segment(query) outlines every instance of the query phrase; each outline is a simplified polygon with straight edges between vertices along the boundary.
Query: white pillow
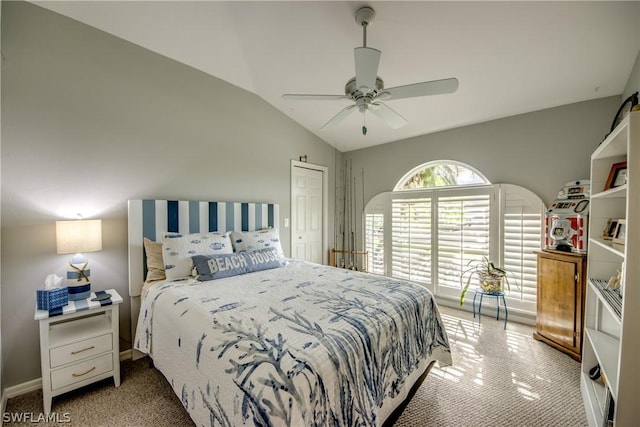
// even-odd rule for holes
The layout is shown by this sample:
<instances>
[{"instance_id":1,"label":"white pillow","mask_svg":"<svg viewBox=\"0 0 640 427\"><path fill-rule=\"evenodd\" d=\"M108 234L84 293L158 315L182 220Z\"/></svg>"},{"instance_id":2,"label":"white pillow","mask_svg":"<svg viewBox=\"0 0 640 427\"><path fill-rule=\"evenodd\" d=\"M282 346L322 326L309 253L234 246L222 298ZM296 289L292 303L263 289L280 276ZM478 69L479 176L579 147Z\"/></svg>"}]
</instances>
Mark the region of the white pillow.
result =
<instances>
[{"instance_id":1,"label":"white pillow","mask_svg":"<svg viewBox=\"0 0 640 427\"><path fill-rule=\"evenodd\" d=\"M231 239L233 246L235 252L252 251L265 248L275 248L279 259L284 259L285 257L281 245L278 232L276 229L263 229L265 230L249 231L250 232L235 231L231 233Z\"/></svg>"},{"instance_id":2,"label":"white pillow","mask_svg":"<svg viewBox=\"0 0 640 427\"><path fill-rule=\"evenodd\" d=\"M171 280L192 275L193 264L191 256L198 255L229 254L233 253L233 247L230 240L229 233L210 232L208 233L178 234L166 234L162 236L163 248L163 256L165 267L165 272L167 280Z\"/></svg>"}]
</instances>

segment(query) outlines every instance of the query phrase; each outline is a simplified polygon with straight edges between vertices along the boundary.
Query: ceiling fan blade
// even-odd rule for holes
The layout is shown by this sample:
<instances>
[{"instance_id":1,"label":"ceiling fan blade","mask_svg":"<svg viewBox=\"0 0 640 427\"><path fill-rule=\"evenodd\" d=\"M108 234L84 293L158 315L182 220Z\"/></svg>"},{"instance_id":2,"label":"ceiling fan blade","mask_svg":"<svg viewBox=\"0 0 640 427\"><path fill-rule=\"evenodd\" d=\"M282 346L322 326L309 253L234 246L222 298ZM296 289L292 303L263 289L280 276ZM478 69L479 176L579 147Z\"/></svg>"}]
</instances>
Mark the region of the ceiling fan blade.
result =
<instances>
[{"instance_id":1,"label":"ceiling fan blade","mask_svg":"<svg viewBox=\"0 0 640 427\"><path fill-rule=\"evenodd\" d=\"M383 99L398 99L434 95L451 93L456 91L458 87L458 80L455 78L447 78L449 79L444 79L418 83L401 86L386 89L379 95Z\"/></svg>"},{"instance_id":2,"label":"ceiling fan blade","mask_svg":"<svg viewBox=\"0 0 640 427\"><path fill-rule=\"evenodd\" d=\"M343 109L326 123L319 129L334 127L340 123L350 114L356 109L356 105L349 105Z\"/></svg>"},{"instance_id":3,"label":"ceiling fan blade","mask_svg":"<svg viewBox=\"0 0 640 427\"><path fill-rule=\"evenodd\" d=\"M381 102L376 102L372 104L368 110L386 123L393 129L397 129L407 124L409 122L398 113L391 108L385 104Z\"/></svg>"},{"instance_id":4,"label":"ceiling fan blade","mask_svg":"<svg viewBox=\"0 0 640 427\"><path fill-rule=\"evenodd\" d=\"M288 100L339 100L344 99L349 100L350 98L344 95L333 95L311 94L283 94L281 99Z\"/></svg>"},{"instance_id":5,"label":"ceiling fan blade","mask_svg":"<svg viewBox=\"0 0 640 427\"><path fill-rule=\"evenodd\" d=\"M365 94L376 88L376 80L381 53L382 52L376 49L364 47L359 47L354 49L355 66L356 74L356 88Z\"/></svg>"}]
</instances>

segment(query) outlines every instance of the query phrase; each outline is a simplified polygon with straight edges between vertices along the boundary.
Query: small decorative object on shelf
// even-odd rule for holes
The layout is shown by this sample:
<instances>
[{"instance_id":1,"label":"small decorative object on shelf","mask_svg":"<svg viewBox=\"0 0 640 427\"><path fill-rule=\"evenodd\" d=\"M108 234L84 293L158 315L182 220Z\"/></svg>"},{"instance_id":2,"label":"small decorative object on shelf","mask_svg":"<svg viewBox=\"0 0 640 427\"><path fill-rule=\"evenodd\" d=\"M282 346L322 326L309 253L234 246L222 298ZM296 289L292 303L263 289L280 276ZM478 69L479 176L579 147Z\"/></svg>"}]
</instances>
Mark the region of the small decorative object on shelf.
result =
<instances>
[{"instance_id":1,"label":"small decorative object on shelf","mask_svg":"<svg viewBox=\"0 0 640 427\"><path fill-rule=\"evenodd\" d=\"M612 240L614 232L615 232L617 226L618 220L619 219L610 218L605 225L605 226L602 233L602 238L606 240Z\"/></svg>"},{"instance_id":2,"label":"small decorative object on shelf","mask_svg":"<svg viewBox=\"0 0 640 427\"><path fill-rule=\"evenodd\" d=\"M626 220L624 219L618 219L617 224L617 225L613 234L612 239L613 243L620 245L624 245L625 243L626 227Z\"/></svg>"},{"instance_id":3,"label":"small decorative object on shelf","mask_svg":"<svg viewBox=\"0 0 640 427\"><path fill-rule=\"evenodd\" d=\"M610 288L607 280L598 279L590 278L589 281L599 293L602 298L606 301L608 305L613 311L618 319L619 320L621 319L622 305L622 296L620 292L620 288L614 289Z\"/></svg>"},{"instance_id":4,"label":"small decorative object on shelf","mask_svg":"<svg viewBox=\"0 0 640 427\"><path fill-rule=\"evenodd\" d=\"M612 275L608 281L606 288L620 289L621 275L621 270L617 270L617 275L613 276Z\"/></svg>"},{"instance_id":5,"label":"small decorative object on shelf","mask_svg":"<svg viewBox=\"0 0 640 427\"><path fill-rule=\"evenodd\" d=\"M638 105L638 91L633 94L625 99L620 107L617 112L612 123L611 128L609 133L611 133L620 123L632 110L634 106Z\"/></svg>"},{"instance_id":6,"label":"small decorative object on shelf","mask_svg":"<svg viewBox=\"0 0 640 427\"><path fill-rule=\"evenodd\" d=\"M604 189L605 190L618 187L622 185L626 184L627 162L623 161L624 162L619 162L612 165Z\"/></svg>"}]
</instances>

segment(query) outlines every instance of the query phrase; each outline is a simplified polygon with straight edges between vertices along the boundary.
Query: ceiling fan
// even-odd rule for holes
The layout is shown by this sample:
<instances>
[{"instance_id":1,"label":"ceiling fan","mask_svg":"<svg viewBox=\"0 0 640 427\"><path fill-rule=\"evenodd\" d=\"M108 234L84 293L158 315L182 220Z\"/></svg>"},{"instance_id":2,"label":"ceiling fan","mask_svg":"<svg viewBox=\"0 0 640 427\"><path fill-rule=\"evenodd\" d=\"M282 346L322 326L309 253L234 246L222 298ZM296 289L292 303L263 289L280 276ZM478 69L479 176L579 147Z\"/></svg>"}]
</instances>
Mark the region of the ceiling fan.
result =
<instances>
[{"instance_id":1,"label":"ceiling fan","mask_svg":"<svg viewBox=\"0 0 640 427\"><path fill-rule=\"evenodd\" d=\"M346 107L339 112L320 128L322 129L336 126L352 113L357 110L363 113L369 111L395 130L403 126L409 121L381 101L441 94L451 93L457 91L459 81L455 78L450 78L417 83L389 88L384 88L384 82L377 74L380 59L381 51L367 46L367 27L374 21L375 11L369 7L361 7L355 14L356 22L363 28L363 46L354 48L355 68L355 76L345 84L345 95L295 94L285 94L281 97L286 100L350 100L354 103ZM362 129L363 136L367 134L367 128L363 124Z\"/></svg>"}]
</instances>

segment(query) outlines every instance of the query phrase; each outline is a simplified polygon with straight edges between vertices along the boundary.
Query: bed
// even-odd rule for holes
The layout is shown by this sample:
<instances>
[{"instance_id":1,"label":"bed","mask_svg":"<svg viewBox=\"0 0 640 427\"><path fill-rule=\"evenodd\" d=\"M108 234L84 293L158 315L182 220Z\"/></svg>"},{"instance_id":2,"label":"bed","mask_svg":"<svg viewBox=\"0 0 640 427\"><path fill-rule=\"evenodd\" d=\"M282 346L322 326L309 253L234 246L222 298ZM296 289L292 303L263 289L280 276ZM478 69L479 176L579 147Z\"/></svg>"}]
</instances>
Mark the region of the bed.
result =
<instances>
[{"instance_id":1,"label":"bed","mask_svg":"<svg viewBox=\"0 0 640 427\"><path fill-rule=\"evenodd\" d=\"M129 204L129 231L130 293L132 304L132 334L136 351L150 356L156 368L162 372L196 425L226 426L247 425L272 426L380 426L389 421L436 360L443 366L452 363L447 336L432 294L423 287L404 281L285 258L278 240L277 229L279 212L276 204L141 200L131 200ZM165 254L166 278L143 287L144 276L151 274L144 257L145 238L161 247ZM207 243L202 250L179 246L183 241ZM184 253L190 254L189 269L173 272L183 260ZM221 253L206 253L209 247ZM227 246L225 236L229 238L232 251Z\"/></svg>"}]
</instances>

